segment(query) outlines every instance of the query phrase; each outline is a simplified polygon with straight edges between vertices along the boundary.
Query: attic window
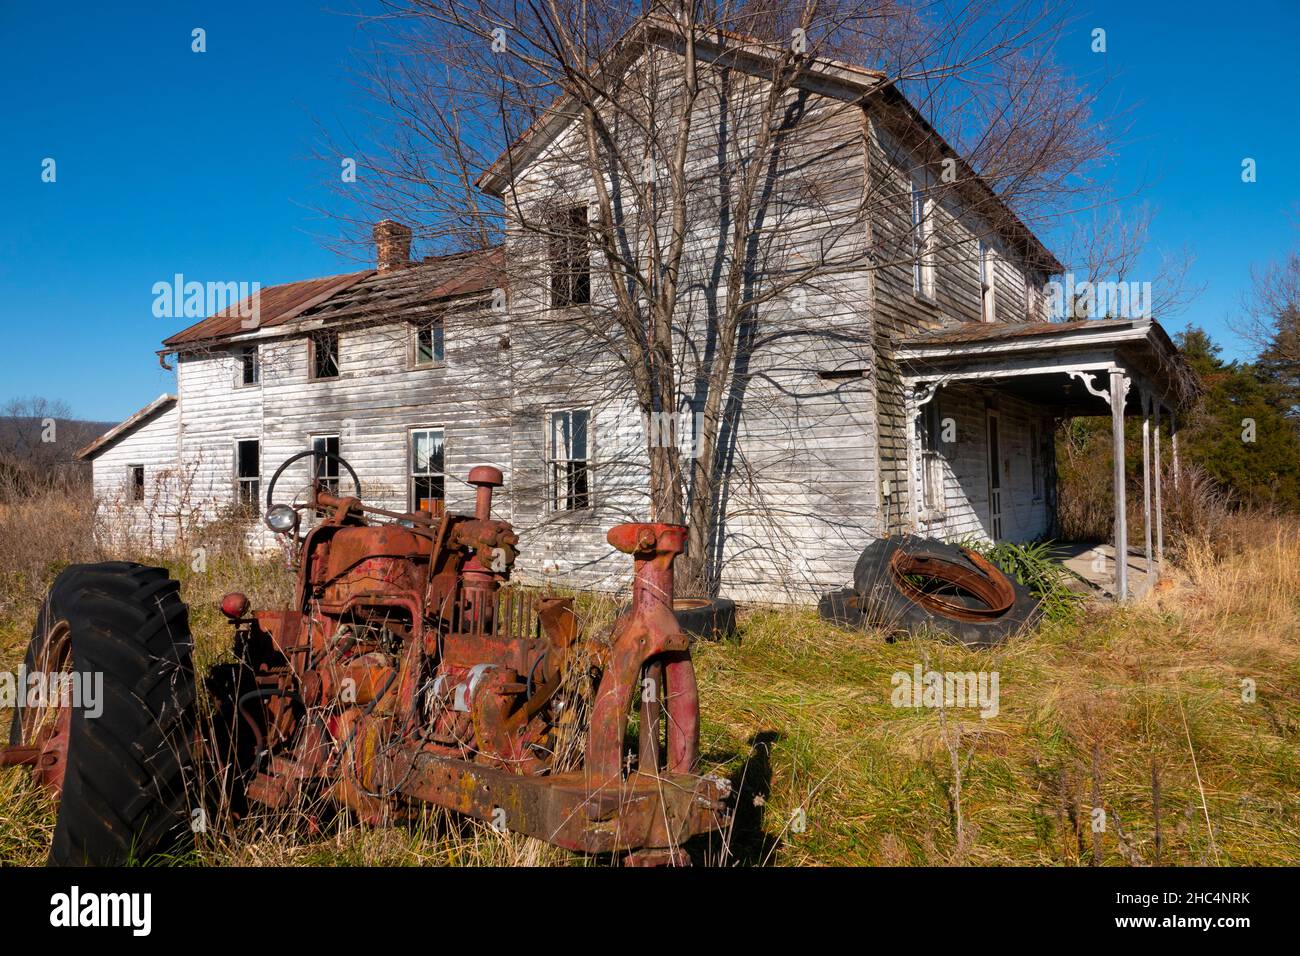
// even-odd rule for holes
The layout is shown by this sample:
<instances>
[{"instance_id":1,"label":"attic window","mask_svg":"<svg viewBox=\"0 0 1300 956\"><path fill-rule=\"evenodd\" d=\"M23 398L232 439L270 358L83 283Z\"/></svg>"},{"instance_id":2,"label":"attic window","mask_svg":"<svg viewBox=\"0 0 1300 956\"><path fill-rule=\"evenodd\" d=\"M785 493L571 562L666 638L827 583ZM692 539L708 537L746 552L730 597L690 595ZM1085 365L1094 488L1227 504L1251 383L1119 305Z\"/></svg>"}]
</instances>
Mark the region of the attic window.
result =
<instances>
[{"instance_id":1,"label":"attic window","mask_svg":"<svg viewBox=\"0 0 1300 956\"><path fill-rule=\"evenodd\" d=\"M444 325L441 316L421 321L415 328L412 346L412 366L417 367L426 367L442 364L445 358L444 341Z\"/></svg>"},{"instance_id":2,"label":"attic window","mask_svg":"<svg viewBox=\"0 0 1300 956\"><path fill-rule=\"evenodd\" d=\"M338 332L333 330L317 330L311 334L309 341L309 365L312 379L327 379L339 377L339 339Z\"/></svg>"},{"instance_id":3,"label":"attic window","mask_svg":"<svg viewBox=\"0 0 1300 956\"><path fill-rule=\"evenodd\" d=\"M549 225L550 237L550 290L552 307L559 308L590 303L590 262L588 232L588 211L585 204L564 209L551 217Z\"/></svg>"},{"instance_id":4,"label":"attic window","mask_svg":"<svg viewBox=\"0 0 1300 956\"><path fill-rule=\"evenodd\" d=\"M144 498L144 466L137 464L127 465L128 477L128 499L132 502L142 502Z\"/></svg>"}]
</instances>

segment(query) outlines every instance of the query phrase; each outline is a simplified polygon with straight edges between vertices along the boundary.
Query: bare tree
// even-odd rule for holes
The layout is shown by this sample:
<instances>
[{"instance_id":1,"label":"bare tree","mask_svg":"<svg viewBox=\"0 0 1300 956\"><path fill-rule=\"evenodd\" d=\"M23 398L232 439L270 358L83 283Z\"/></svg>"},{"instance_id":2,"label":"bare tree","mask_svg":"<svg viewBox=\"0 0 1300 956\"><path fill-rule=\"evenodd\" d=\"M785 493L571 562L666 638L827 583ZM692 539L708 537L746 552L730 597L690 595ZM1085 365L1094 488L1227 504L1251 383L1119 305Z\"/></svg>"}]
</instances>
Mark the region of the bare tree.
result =
<instances>
[{"instance_id":1,"label":"bare tree","mask_svg":"<svg viewBox=\"0 0 1300 956\"><path fill-rule=\"evenodd\" d=\"M1130 208L1115 202L1108 202L1103 206L1074 217L1066 242L1065 259L1073 268L1077 285L1085 282L1094 287L1103 282L1127 283L1135 281L1149 283L1150 295L1143 296L1144 310L1164 322L1181 314L1204 289L1204 283L1194 283L1190 277L1195 258L1189 248L1153 253L1150 248L1150 229L1156 211L1146 203ZM1070 314L1066 319L1106 318L1104 314ZM1144 270L1141 266L1155 256L1155 264Z\"/></svg>"},{"instance_id":2,"label":"bare tree","mask_svg":"<svg viewBox=\"0 0 1300 956\"><path fill-rule=\"evenodd\" d=\"M792 466L797 432L821 425L798 421L788 400L795 381L826 369L828 355L869 357L877 343L860 306L868 284L911 268L918 254L906 225L911 189L885 173L862 175L874 163L926 167L937 207L955 200L991 234L1046 227L1074 208L1095 205L1096 182L1087 173L1111 151L1093 99L1054 65L1051 50L1066 19L1050 4L980 0L954 5L893 2L647 2L413 0L395 3L381 21L383 42L368 77L387 127L375 149L347 148L359 158L358 188L348 193L356 225L391 215L413 224L427 248L447 252L505 242L512 347L521 351L515 390L560 401L565 394L623 405L644 424L678 416L691 422L689 441L663 440L662 429L646 427L622 464L645 469L642 498L602 452L605 486L617 485L629 512L690 525L684 578L703 590L716 586L724 519L776 523L787 505L755 479ZM970 250L945 250L941 235L927 254L969 261ZM760 419L769 427L758 445L740 440ZM821 97L813 90L856 87L858 96Z\"/></svg>"},{"instance_id":3,"label":"bare tree","mask_svg":"<svg viewBox=\"0 0 1300 956\"><path fill-rule=\"evenodd\" d=\"M96 424L73 419L68 405L64 401L33 397L10 399L0 410L0 462L10 476L29 487L37 484L72 483L85 480L89 477L88 467L72 460L76 451L95 436L99 430Z\"/></svg>"}]
</instances>

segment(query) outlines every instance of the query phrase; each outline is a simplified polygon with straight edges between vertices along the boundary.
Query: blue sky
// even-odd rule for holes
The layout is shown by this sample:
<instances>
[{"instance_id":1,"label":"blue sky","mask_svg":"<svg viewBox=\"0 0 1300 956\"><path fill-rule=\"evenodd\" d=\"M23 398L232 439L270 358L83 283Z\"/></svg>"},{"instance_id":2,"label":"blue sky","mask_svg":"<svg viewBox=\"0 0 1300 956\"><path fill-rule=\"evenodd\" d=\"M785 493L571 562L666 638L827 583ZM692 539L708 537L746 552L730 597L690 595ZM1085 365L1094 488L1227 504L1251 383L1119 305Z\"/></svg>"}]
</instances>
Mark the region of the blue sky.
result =
<instances>
[{"instance_id":1,"label":"blue sky","mask_svg":"<svg viewBox=\"0 0 1300 956\"><path fill-rule=\"evenodd\" d=\"M79 417L118 421L174 385L153 355L162 339L187 322L153 317L152 285L178 272L198 280L258 280L264 285L351 270L357 261L334 253L323 243L338 227L316 210L336 202L328 186L339 167L313 158L321 125L336 133L365 126L368 101L355 85L356 55L366 44L353 13L366 0L332 0L327 8L314 3L210 3L38 5L0 2L0 331L0 401L30 394L65 400ZM1110 96L1130 112L1131 127L1114 173L1122 190L1143 187L1141 198L1156 208L1149 255L1189 247L1197 257L1193 278L1207 288L1186 314L1167 323L1175 331L1191 321L1205 326L1236 355L1246 354L1224 325L1249 283L1249 267L1279 257L1299 242L1300 187L1291 167L1300 151L1295 44L1300 31L1300 4L1262 1L1231 9L1213 3L1130 2L1079 4L1061 58L1084 79L1108 78ZM1249 155L1258 163L1258 182L1241 183L1241 160ZM1107 54L1089 49L1093 27L1107 29ZM48 156L57 161L57 182L41 182L41 162ZM191 29L206 29L207 53L191 53Z\"/></svg>"}]
</instances>

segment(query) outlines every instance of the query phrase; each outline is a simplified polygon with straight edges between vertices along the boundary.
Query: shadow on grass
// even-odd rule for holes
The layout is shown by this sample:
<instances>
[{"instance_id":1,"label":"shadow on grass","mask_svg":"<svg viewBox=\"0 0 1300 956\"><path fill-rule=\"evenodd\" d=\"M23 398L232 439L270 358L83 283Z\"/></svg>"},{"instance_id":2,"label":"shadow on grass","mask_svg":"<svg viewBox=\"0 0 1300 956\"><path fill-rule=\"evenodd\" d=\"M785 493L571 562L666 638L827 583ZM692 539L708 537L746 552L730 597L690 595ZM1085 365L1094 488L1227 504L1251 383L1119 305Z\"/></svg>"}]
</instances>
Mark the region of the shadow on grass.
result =
<instances>
[{"instance_id":1,"label":"shadow on grass","mask_svg":"<svg viewBox=\"0 0 1300 956\"><path fill-rule=\"evenodd\" d=\"M771 747L780 740L780 733L768 730L759 732L748 738L749 754L730 778L732 797L733 819L730 830L701 837L696 846L687 848L696 864L715 865L760 866L769 861L781 840L765 831L766 805L772 785ZM702 761L717 764L731 762L738 754L707 754Z\"/></svg>"}]
</instances>

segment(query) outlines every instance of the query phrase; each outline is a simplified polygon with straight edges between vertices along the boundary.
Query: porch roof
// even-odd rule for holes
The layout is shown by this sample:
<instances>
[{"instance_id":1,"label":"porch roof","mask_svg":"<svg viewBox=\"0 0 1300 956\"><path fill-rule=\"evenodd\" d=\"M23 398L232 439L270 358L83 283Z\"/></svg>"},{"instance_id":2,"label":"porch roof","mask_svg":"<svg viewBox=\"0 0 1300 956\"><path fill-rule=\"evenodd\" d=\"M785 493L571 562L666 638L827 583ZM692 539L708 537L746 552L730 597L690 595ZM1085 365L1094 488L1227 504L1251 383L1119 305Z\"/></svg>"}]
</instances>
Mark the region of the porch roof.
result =
<instances>
[{"instance_id":1,"label":"porch roof","mask_svg":"<svg viewBox=\"0 0 1300 956\"><path fill-rule=\"evenodd\" d=\"M983 382L1069 416L1109 414L1106 380L1111 370L1117 370L1140 387L1126 390L1125 414L1140 414L1143 393L1170 407L1181 407L1192 397L1195 388L1189 367L1165 330L1153 319L1115 319L1068 322L987 323L963 322L919 333L900 342L896 353L908 381L914 384L941 385L960 382Z\"/></svg>"}]
</instances>

